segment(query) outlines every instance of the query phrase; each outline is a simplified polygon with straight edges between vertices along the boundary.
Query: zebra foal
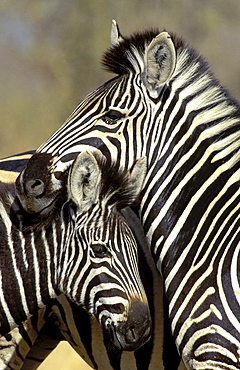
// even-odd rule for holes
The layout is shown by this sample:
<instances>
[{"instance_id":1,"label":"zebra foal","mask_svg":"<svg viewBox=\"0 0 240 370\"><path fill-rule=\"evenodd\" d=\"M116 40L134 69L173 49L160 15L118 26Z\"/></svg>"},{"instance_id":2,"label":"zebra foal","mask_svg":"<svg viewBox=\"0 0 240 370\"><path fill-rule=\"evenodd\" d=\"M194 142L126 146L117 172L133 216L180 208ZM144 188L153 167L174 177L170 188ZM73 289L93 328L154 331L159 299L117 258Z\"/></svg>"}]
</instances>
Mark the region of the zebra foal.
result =
<instances>
[{"instance_id":1,"label":"zebra foal","mask_svg":"<svg viewBox=\"0 0 240 370\"><path fill-rule=\"evenodd\" d=\"M68 300L63 294L61 294L33 315L25 322L21 324L6 335L0 338L0 368L3 367L9 370L21 370L37 369L39 366L57 345L59 341L66 340L75 350L92 368L121 370L120 369L132 370L140 368L143 369L148 369L151 360L151 369L156 368L159 364L160 358L158 348L161 342L156 341L156 334L153 346L152 339L139 349L134 352L125 352L114 350L109 350L109 345L103 337L100 324L96 321L91 320L87 311ZM148 300L152 314L154 313L154 320L155 324L153 330L161 333L161 329L156 324L155 310L157 309L157 302L153 305L152 286L150 282L152 281L152 273L157 278L155 270L147 249L144 234L137 216L129 208L121 210L132 230L139 247L145 255L147 253L148 264L142 254L138 254L140 276L144 278L144 287L148 294ZM0 160L0 194L14 195L14 183L19 173L31 157L34 152L30 151Z\"/></svg>"},{"instance_id":2,"label":"zebra foal","mask_svg":"<svg viewBox=\"0 0 240 370\"><path fill-rule=\"evenodd\" d=\"M151 328L151 321L145 293L138 272L136 243L129 228L118 210L123 206L134 201L140 191L145 175L145 159L140 159L129 174L116 171L116 166L108 166L98 158L89 153L83 153L77 157L68 174L68 195L60 209L54 210L49 220L27 217L22 213L18 203L9 192L1 193L1 240L0 273L1 277L0 306L1 324L0 331L1 335L6 334L59 294L63 293L76 303L85 307L101 324L107 341L120 350L132 350L137 348L149 339ZM113 183L109 179L110 173L115 177Z\"/></svg>"}]
</instances>

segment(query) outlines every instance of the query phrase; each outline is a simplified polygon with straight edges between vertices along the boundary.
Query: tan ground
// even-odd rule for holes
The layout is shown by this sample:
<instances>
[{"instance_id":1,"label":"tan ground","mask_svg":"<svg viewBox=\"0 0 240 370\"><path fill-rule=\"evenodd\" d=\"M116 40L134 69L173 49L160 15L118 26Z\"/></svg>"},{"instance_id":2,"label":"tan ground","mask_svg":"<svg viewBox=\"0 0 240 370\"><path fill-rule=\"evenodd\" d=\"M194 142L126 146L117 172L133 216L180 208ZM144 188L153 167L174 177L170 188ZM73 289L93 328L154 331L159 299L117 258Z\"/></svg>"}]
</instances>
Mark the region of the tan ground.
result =
<instances>
[{"instance_id":1,"label":"tan ground","mask_svg":"<svg viewBox=\"0 0 240 370\"><path fill-rule=\"evenodd\" d=\"M61 342L57 347L48 357L44 362L39 368L39 370L90 370L91 368L80 358L67 342Z\"/></svg>"},{"instance_id":2,"label":"tan ground","mask_svg":"<svg viewBox=\"0 0 240 370\"><path fill-rule=\"evenodd\" d=\"M67 342L60 342L56 349L52 352L44 362L38 369L41 370L91 370L92 368L87 365L76 353ZM186 370L185 366L181 363L178 370ZM161 369L158 367L151 367L151 369Z\"/></svg>"}]
</instances>

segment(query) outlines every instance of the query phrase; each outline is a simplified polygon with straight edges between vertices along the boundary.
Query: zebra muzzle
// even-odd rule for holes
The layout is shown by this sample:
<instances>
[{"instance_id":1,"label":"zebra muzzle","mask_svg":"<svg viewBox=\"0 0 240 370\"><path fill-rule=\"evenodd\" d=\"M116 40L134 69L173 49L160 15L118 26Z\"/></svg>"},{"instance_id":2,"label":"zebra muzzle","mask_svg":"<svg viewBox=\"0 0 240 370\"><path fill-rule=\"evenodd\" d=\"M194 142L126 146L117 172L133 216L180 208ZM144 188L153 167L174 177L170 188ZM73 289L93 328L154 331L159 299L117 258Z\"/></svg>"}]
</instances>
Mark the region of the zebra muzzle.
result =
<instances>
[{"instance_id":1,"label":"zebra muzzle","mask_svg":"<svg viewBox=\"0 0 240 370\"><path fill-rule=\"evenodd\" d=\"M107 328L107 335L112 343L120 350L131 351L138 349L150 339L152 329L152 325L150 313L149 309L147 305L140 301L136 301L132 303L132 304L127 315L127 320L116 323L109 324ZM106 335L106 331L104 334Z\"/></svg>"}]
</instances>

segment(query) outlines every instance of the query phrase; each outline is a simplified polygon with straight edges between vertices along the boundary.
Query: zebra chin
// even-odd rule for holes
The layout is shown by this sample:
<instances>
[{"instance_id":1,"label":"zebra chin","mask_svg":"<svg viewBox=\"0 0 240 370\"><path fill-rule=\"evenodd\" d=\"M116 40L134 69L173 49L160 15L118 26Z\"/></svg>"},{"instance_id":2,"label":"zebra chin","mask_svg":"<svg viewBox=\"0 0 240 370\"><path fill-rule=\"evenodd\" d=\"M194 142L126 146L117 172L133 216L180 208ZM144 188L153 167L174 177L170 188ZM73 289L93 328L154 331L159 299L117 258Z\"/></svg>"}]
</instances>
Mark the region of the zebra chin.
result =
<instances>
[{"instance_id":1,"label":"zebra chin","mask_svg":"<svg viewBox=\"0 0 240 370\"><path fill-rule=\"evenodd\" d=\"M124 351L132 351L136 350L148 342L151 336L152 328L152 322L150 313L149 309L147 305L141 301L134 301L131 305L127 314L120 315L126 319L124 320L112 320L111 315L107 316L103 315L101 321L103 329L104 339L105 345L110 349L113 345L117 350Z\"/></svg>"}]
</instances>

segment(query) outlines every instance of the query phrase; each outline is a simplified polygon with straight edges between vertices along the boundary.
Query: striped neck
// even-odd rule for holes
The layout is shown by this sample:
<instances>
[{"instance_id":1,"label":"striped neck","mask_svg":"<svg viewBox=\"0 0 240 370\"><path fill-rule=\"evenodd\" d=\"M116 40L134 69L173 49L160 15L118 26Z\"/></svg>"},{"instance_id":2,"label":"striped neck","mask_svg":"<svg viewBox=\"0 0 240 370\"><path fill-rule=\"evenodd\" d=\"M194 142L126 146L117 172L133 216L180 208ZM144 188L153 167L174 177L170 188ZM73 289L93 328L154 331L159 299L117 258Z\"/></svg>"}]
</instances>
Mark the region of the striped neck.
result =
<instances>
[{"instance_id":1,"label":"striped neck","mask_svg":"<svg viewBox=\"0 0 240 370\"><path fill-rule=\"evenodd\" d=\"M15 222L18 218L14 217L14 223L12 218L14 207L11 212L11 219L3 202L0 202L0 224L1 230L6 236L1 242L1 247L2 251L0 259L0 303L1 323L0 334L6 334L17 325L24 321L32 314L49 302L51 298L56 297L59 293L56 287L58 280L57 274L59 266L59 262L56 258L57 246L54 242L54 237L56 241L56 230L57 226L54 221L47 229L43 226L35 230L31 228L24 232L22 228L22 221Z\"/></svg>"},{"instance_id":2,"label":"striped neck","mask_svg":"<svg viewBox=\"0 0 240 370\"><path fill-rule=\"evenodd\" d=\"M162 106L160 115L152 114L154 121L148 124L155 128L154 135L148 137L145 151L141 154L148 156L149 164L140 210L146 235L153 255L159 269L167 277L177 260L188 244L200 247L207 229L211 226L211 221L207 216L207 204L211 201L216 205L220 194L230 188L229 196L238 192L237 178L235 173L238 169L239 154L237 153L239 134L236 129L240 119L238 106L209 74L199 76L199 85L193 82L192 92L193 96L190 101L189 96L189 90L192 86L184 86L184 76L180 72L182 68L178 67L176 76L169 86L168 98ZM177 92L182 85L181 97L176 100ZM202 236L197 235L200 225L205 229L201 231ZM160 108L161 102L156 107L156 113Z\"/></svg>"}]
</instances>

